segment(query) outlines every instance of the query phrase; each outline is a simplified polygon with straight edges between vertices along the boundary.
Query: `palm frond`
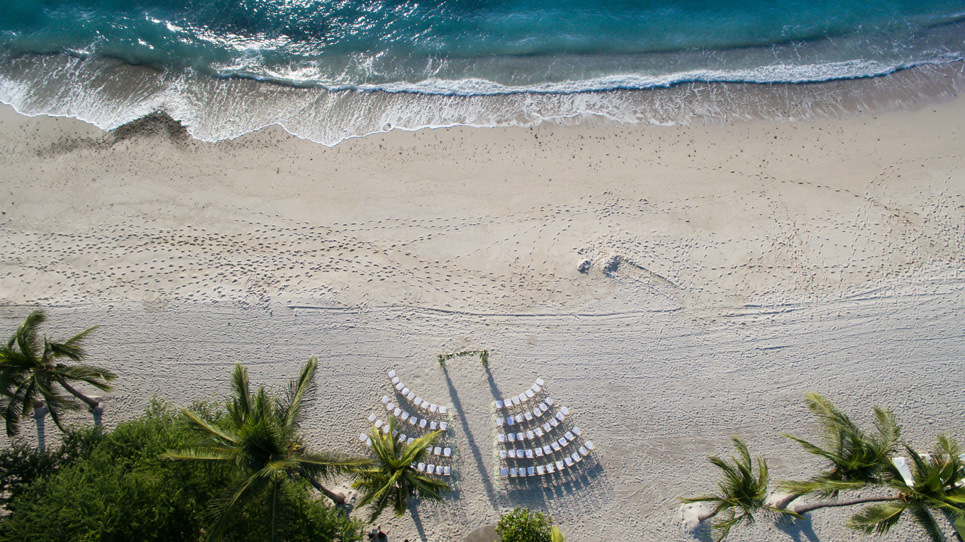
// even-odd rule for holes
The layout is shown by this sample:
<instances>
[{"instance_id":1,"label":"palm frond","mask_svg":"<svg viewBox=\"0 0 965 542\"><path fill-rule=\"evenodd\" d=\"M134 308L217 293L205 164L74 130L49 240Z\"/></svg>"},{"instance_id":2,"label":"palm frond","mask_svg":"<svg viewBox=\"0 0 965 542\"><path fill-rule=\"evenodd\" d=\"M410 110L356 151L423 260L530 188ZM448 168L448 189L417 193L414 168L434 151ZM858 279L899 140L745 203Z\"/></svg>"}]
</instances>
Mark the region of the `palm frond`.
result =
<instances>
[{"instance_id":1,"label":"palm frond","mask_svg":"<svg viewBox=\"0 0 965 542\"><path fill-rule=\"evenodd\" d=\"M246 368L240 364L236 364L232 374L232 381L233 401L226 406L229 414L234 421L236 425L241 425L250 414L251 410L250 399L250 384Z\"/></svg>"},{"instance_id":2,"label":"palm frond","mask_svg":"<svg viewBox=\"0 0 965 542\"><path fill-rule=\"evenodd\" d=\"M215 461L230 461L234 460L235 456L234 450L228 448L218 449L211 447L206 447L202 449L197 448L176 450L169 450L158 456L163 459L174 460L192 460Z\"/></svg>"},{"instance_id":3,"label":"palm frond","mask_svg":"<svg viewBox=\"0 0 965 542\"><path fill-rule=\"evenodd\" d=\"M887 409L883 409L875 406L874 411L875 422L874 422L878 437L879 444L882 449L883 454L890 455L894 452L897 445L900 441L901 433L901 428L894 413Z\"/></svg>"},{"instance_id":4,"label":"palm frond","mask_svg":"<svg viewBox=\"0 0 965 542\"><path fill-rule=\"evenodd\" d=\"M293 457L298 463L299 468L309 475L327 478L337 475L355 471L359 469L368 467L372 465L372 460L367 458L355 457L347 457L323 454L301 454Z\"/></svg>"},{"instance_id":5,"label":"palm frond","mask_svg":"<svg viewBox=\"0 0 965 542\"><path fill-rule=\"evenodd\" d=\"M918 523L928 535L932 542L945 542L943 534L934 517L930 514L926 508L919 506L913 506L908 509L917 524Z\"/></svg>"},{"instance_id":6,"label":"palm frond","mask_svg":"<svg viewBox=\"0 0 965 542\"><path fill-rule=\"evenodd\" d=\"M36 309L29 314L24 321L18 328L15 334L8 343L8 348L12 348L16 344L22 354L38 362L36 355L40 350L40 343L37 336L38 327L46 321L46 316L42 309Z\"/></svg>"},{"instance_id":7,"label":"palm frond","mask_svg":"<svg viewBox=\"0 0 965 542\"><path fill-rule=\"evenodd\" d=\"M314 378L318 363L317 358L311 356L304 366L300 375L297 380L290 381L285 399L279 404L282 415L282 427L284 431L289 432L296 430L300 415L303 401L311 397L315 393L317 386Z\"/></svg>"},{"instance_id":8,"label":"palm frond","mask_svg":"<svg viewBox=\"0 0 965 542\"><path fill-rule=\"evenodd\" d=\"M81 381L91 385L103 391L109 391L113 388L108 382L116 379L117 375L110 370L90 365L58 365L55 370L55 373L64 379Z\"/></svg>"},{"instance_id":9,"label":"palm frond","mask_svg":"<svg viewBox=\"0 0 965 542\"><path fill-rule=\"evenodd\" d=\"M851 528L866 534L886 534L900 519L901 515L908 507L907 503L900 501L895 501L870 505L851 517L847 524Z\"/></svg>"},{"instance_id":10,"label":"palm frond","mask_svg":"<svg viewBox=\"0 0 965 542\"><path fill-rule=\"evenodd\" d=\"M56 357L66 357L75 361L79 361L86 355L82 344L86 337L99 328L99 326L94 326L83 331L72 337L63 343L49 343L51 353Z\"/></svg>"},{"instance_id":11,"label":"palm frond","mask_svg":"<svg viewBox=\"0 0 965 542\"><path fill-rule=\"evenodd\" d=\"M236 445L238 440L238 435L228 430L219 427L203 419L199 415L192 411L185 409L181 412L189 422L190 426L203 433L211 437L217 442L227 445Z\"/></svg>"}]
</instances>

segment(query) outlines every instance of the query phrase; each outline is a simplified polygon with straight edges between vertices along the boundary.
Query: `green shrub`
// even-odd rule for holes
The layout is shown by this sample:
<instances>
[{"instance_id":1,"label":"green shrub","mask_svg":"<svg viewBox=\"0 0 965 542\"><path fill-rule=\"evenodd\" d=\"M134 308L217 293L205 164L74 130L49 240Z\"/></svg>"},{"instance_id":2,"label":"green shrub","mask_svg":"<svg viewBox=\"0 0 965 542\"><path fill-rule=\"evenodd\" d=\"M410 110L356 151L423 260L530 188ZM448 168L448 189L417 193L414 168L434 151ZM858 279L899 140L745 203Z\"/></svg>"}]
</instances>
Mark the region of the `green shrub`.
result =
<instances>
[{"instance_id":1,"label":"green shrub","mask_svg":"<svg viewBox=\"0 0 965 542\"><path fill-rule=\"evenodd\" d=\"M499 535L501 542L552 542L552 519L538 511L532 511L522 508L515 508L511 513L502 515L496 527L496 531Z\"/></svg>"}]
</instances>

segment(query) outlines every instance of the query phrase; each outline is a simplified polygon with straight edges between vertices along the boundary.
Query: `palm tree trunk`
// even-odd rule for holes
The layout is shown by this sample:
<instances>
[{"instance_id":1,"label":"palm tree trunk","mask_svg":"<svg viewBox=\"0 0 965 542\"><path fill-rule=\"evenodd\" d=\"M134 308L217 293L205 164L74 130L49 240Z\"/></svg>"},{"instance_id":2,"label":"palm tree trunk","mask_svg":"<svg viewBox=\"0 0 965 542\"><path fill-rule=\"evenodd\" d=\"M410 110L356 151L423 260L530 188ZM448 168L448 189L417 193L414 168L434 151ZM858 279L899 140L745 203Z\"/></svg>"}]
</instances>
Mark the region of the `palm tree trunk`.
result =
<instances>
[{"instance_id":1,"label":"palm tree trunk","mask_svg":"<svg viewBox=\"0 0 965 542\"><path fill-rule=\"evenodd\" d=\"M74 388L64 379L57 379L58 383L67 391L74 396L82 401L87 404L90 409L96 408L100 403L96 400L86 396Z\"/></svg>"},{"instance_id":2,"label":"palm tree trunk","mask_svg":"<svg viewBox=\"0 0 965 542\"><path fill-rule=\"evenodd\" d=\"M312 486L327 497L337 505L342 506L346 505L346 498L344 494L336 493L326 488L313 477L307 476L308 479Z\"/></svg>"},{"instance_id":3,"label":"palm tree trunk","mask_svg":"<svg viewBox=\"0 0 965 542\"><path fill-rule=\"evenodd\" d=\"M34 401L34 415L37 427L38 441L38 448L41 452L45 450L45 417L48 411L43 402L41 401Z\"/></svg>"},{"instance_id":4,"label":"palm tree trunk","mask_svg":"<svg viewBox=\"0 0 965 542\"><path fill-rule=\"evenodd\" d=\"M821 502L803 506L796 508L793 512L800 514L804 514L818 509L827 508L851 506L861 504L876 502L887 502L900 500L896 495L889 497L876 497L862 498L845 501Z\"/></svg>"},{"instance_id":5,"label":"palm tree trunk","mask_svg":"<svg viewBox=\"0 0 965 542\"><path fill-rule=\"evenodd\" d=\"M784 496L783 498L776 502L773 506L779 510L785 509L795 500L804 495L802 494L796 494L792 493Z\"/></svg>"}]
</instances>

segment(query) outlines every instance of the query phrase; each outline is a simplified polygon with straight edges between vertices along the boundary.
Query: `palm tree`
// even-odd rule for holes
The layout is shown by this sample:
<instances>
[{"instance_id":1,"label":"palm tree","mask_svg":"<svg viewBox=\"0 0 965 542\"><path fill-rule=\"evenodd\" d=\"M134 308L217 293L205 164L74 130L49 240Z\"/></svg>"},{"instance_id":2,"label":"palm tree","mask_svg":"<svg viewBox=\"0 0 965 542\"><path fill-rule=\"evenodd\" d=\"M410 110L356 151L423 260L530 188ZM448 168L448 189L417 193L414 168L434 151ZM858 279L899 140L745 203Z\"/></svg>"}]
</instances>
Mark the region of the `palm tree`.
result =
<instances>
[{"instance_id":1,"label":"palm tree","mask_svg":"<svg viewBox=\"0 0 965 542\"><path fill-rule=\"evenodd\" d=\"M440 436L440 432L436 431L416 439L410 444L404 444L396 438L398 431L395 419L390 417L388 433L373 428L370 435L375 459L372 464L355 472L354 488L361 490L362 497L356 504L359 508L372 503L373 507L369 521L373 521L390 505L397 516L403 516L409 504L409 499L415 495L432 500L442 500L442 494L450 489L444 481L434 479L418 471L415 465L423 460L428 450Z\"/></svg>"},{"instance_id":2,"label":"palm tree","mask_svg":"<svg viewBox=\"0 0 965 542\"><path fill-rule=\"evenodd\" d=\"M20 420L25 417L29 407L34 407L40 445L43 449L43 420L45 407L60 430L65 430L60 419L64 411L81 409L80 403L59 392L58 387L87 405L91 413L99 413L99 400L83 394L74 387L74 383L83 382L103 391L108 391L113 388L107 383L117 377L114 373L106 369L84 364L68 364L61 361L65 358L78 363L86 356L81 343L96 327L89 328L64 342L53 342L44 337L42 343L38 337L38 327L47 320L44 311L37 309L30 313L4 347L0 348L0 394L3 398L2 415L5 421L7 436L18 435ZM99 416L95 416L95 424L99 424Z\"/></svg>"},{"instance_id":3,"label":"palm tree","mask_svg":"<svg viewBox=\"0 0 965 542\"><path fill-rule=\"evenodd\" d=\"M755 520L754 515L763 511L783 513L789 512L766 504L769 476L766 461L762 456L757 456L753 462L746 445L741 438L735 436L731 439L738 452L738 457L730 457L730 463L717 456L711 456L707 459L722 472L723 478L718 484L718 494L679 499L685 503L711 502L715 504L714 508L708 513L696 518L701 522L723 514L722 518L711 523L712 530L718 532L717 542L725 539L733 526L741 523L752 524ZM756 461L757 473L753 473Z\"/></svg>"},{"instance_id":4,"label":"palm tree","mask_svg":"<svg viewBox=\"0 0 965 542\"><path fill-rule=\"evenodd\" d=\"M284 397L279 400L273 399L261 385L255 394L250 391L247 370L239 364L235 366L232 380L233 398L226 406L228 414L224 424L216 424L205 420L198 414L189 410L182 411L190 424L204 436L204 442L195 448L167 452L162 456L169 459L229 462L237 466L245 478L219 507L219 515L210 531L210 538L216 540L220 538L235 512L249 502L266 495L271 498L272 540L277 538L276 512L279 504L282 485L299 478L307 480L338 504L344 503L344 498L324 488L318 481L318 477L326 478L367 464L368 460L307 452L298 433L303 401L315 392L314 378L318 359L310 358L296 380L292 380Z\"/></svg>"},{"instance_id":5,"label":"palm tree","mask_svg":"<svg viewBox=\"0 0 965 542\"><path fill-rule=\"evenodd\" d=\"M837 409L824 397L816 393L807 393L806 398L808 409L819 419L826 444L824 448L800 438L787 434L785 436L801 444L806 451L825 459L828 464L827 468L806 481L784 481L779 486L790 494L775 504L776 508L785 508L795 499L806 494L814 493L825 498L835 498L841 490L856 489L866 485L874 485L882 483L888 469L892 466L890 458L896 451L901 431L894 414L890 410L874 407L875 433L867 434L860 429L843 413Z\"/></svg>"},{"instance_id":6,"label":"palm tree","mask_svg":"<svg viewBox=\"0 0 965 542\"><path fill-rule=\"evenodd\" d=\"M935 447L929 456L921 456L909 446L904 446L912 461L911 477L906 479L895 464L890 462L887 470L885 485L897 493L889 497L857 499L823 506L819 504L799 509L799 514L827 506L847 506L874 502L852 517L847 525L866 534L885 534L900 520L905 511L922 527L934 542L945 542L942 532L931 511L940 512L952 521L960 539L962 535L957 524L959 519L965 516L965 475L961 458L962 450L958 443L946 435L939 435Z\"/></svg>"}]
</instances>

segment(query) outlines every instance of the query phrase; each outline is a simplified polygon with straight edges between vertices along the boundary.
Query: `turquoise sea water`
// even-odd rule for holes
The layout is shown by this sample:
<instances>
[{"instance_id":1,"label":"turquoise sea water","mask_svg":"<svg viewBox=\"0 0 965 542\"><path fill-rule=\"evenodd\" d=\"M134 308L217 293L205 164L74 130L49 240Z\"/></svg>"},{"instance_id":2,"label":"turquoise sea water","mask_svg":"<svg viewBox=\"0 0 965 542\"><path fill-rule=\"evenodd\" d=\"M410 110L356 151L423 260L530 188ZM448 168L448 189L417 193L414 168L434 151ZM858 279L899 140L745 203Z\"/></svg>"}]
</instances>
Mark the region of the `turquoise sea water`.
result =
<instances>
[{"instance_id":1,"label":"turquoise sea water","mask_svg":"<svg viewBox=\"0 0 965 542\"><path fill-rule=\"evenodd\" d=\"M788 85L878 77L917 67L947 66L965 59L965 0L924 2L891 0L849 2L782 0L604 0L595 2L516 0L437 0L424 2L397 0L141 0L10 0L0 16L0 100L26 113L68 115L110 128L159 108L185 123L196 137L211 140L233 137L266 125L279 124L298 135L330 145L348 137L394 128L415 129L428 126L535 124L545 119L593 116L624 122L687 122L702 116L738 117L749 114L748 101L725 85ZM812 106L834 109L816 99ZM789 104L774 103L775 113Z\"/></svg>"}]
</instances>

